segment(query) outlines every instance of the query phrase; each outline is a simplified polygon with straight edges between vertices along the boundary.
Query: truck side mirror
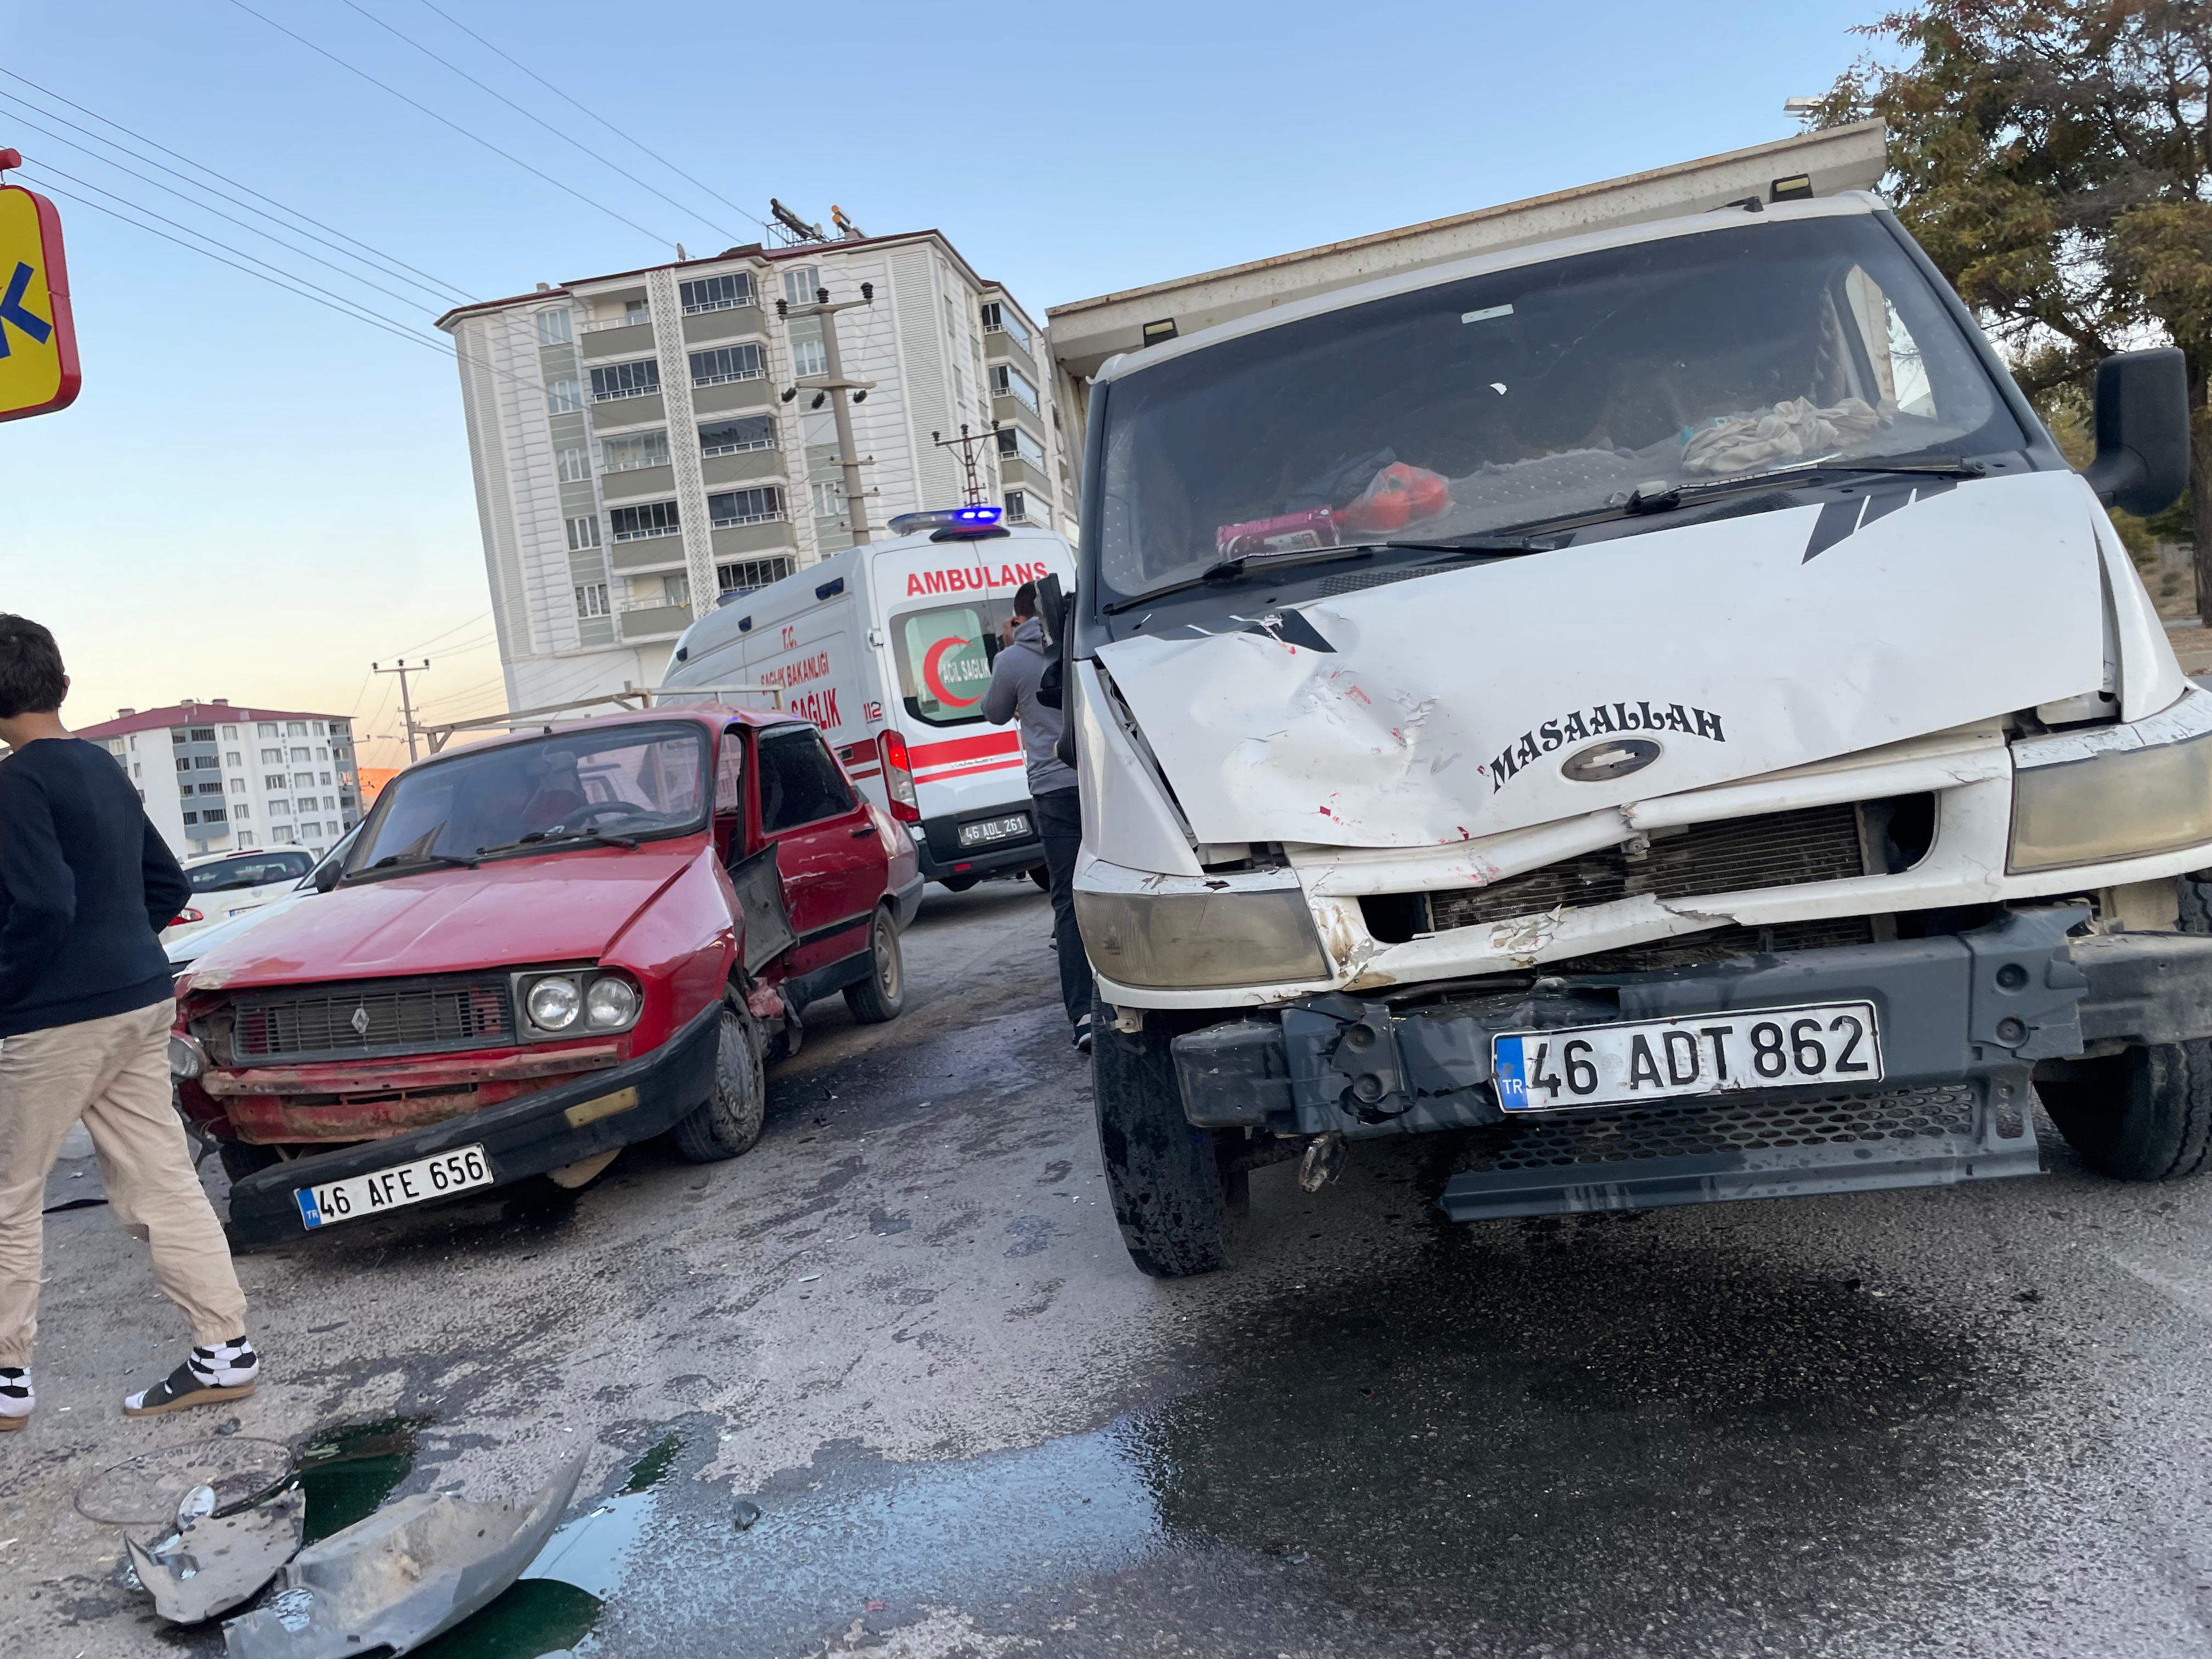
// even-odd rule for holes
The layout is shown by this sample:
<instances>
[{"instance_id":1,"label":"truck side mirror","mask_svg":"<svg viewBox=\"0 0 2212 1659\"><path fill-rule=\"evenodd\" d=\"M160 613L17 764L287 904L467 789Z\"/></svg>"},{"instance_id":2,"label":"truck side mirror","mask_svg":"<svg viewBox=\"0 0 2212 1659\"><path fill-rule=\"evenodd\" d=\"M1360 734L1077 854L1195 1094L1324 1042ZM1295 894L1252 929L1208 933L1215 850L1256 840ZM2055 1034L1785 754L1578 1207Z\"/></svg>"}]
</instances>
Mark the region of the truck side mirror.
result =
<instances>
[{"instance_id":1,"label":"truck side mirror","mask_svg":"<svg viewBox=\"0 0 2212 1659\"><path fill-rule=\"evenodd\" d=\"M2172 505L2190 483L2191 426L2184 354L2177 348L2162 348L2118 354L2104 359L2098 366L2094 393L2095 456L2083 473L2101 502L2143 517Z\"/></svg>"},{"instance_id":2,"label":"truck side mirror","mask_svg":"<svg viewBox=\"0 0 2212 1659\"><path fill-rule=\"evenodd\" d=\"M319 865L311 874L310 882L317 892L326 895L338 885L343 866L340 861L332 860Z\"/></svg>"}]
</instances>

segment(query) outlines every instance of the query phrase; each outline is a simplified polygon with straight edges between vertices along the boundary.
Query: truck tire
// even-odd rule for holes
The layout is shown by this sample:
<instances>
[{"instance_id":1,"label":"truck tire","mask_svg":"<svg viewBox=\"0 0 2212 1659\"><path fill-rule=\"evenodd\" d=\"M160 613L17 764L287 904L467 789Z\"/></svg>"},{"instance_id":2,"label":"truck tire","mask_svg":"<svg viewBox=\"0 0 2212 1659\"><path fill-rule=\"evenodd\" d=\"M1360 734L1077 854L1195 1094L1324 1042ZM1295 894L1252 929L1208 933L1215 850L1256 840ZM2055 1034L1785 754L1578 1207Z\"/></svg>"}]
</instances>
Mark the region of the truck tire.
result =
<instances>
[{"instance_id":1,"label":"truck tire","mask_svg":"<svg viewBox=\"0 0 2212 1659\"><path fill-rule=\"evenodd\" d=\"M750 1149L759 1139L764 1122L765 1086L761 1043L757 1026L742 1006L725 1000L718 1025L714 1087L708 1099L676 1123L670 1133L679 1155L688 1162L706 1163L731 1159Z\"/></svg>"},{"instance_id":2,"label":"truck tire","mask_svg":"<svg viewBox=\"0 0 2212 1659\"><path fill-rule=\"evenodd\" d=\"M232 1139L217 1142L218 1157L226 1175L231 1182L236 1182L272 1166L279 1161L281 1156L274 1146L246 1144Z\"/></svg>"},{"instance_id":3,"label":"truck tire","mask_svg":"<svg viewBox=\"0 0 2212 1659\"><path fill-rule=\"evenodd\" d=\"M845 988L843 994L854 1018L864 1023L885 1023L897 1017L903 1006L903 968L898 931L889 905L878 907L871 927L870 942L871 967L867 976Z\"/></svg>"},{"instance_id":4,"label":"truck tire","mask_svg":"<svg viewBox=\"0 0 2212 1659\"><path fill-rule=\"evenodd\" d=\"M1092 1020L1094 1097L1104 1173L1126 1249L1136 1267L1153 1278L1179 1278L1217 1271L1228 1266L1228 1202L1213 1132L1193 1127L1185 1118L1169 1044L1176 1032L1170 1017L1149 1012L1140 1031L1128 1034L1113 1029L1114 1012L1101 1001L1094 1001Z\"/></svg>"},{"instance_id":5,"label":"truck tire","mask_svg":"<svg viewBox=\"0 0 2212 1659\"><path fill-rule=\"evenodd\" d=\"M2091 1169L2114 1178L2143 1182L2198 1176L2212 1166L2212 1039L2137 1047L2082 1069L2089 1074L2038 1091L2062 1135ZM2212 872L2177 878L2179 930L2185 933L2212 934Z\"/></svg>"}]
</instances>

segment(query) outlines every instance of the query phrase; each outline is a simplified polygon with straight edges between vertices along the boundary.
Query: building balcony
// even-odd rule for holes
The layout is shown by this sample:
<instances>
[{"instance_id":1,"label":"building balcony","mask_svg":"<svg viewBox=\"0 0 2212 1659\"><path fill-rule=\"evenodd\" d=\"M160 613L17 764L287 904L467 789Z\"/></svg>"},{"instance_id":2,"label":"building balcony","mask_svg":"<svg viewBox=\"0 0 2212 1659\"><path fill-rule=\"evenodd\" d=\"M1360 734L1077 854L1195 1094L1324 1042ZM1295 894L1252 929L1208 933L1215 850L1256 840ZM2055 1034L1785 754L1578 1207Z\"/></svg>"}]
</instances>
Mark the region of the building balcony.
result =
<instances>
[{"instance_id":1,"label":"building balcony","mask_svg":"<svg viewBox=\"0 0 2212 1659\"><path fill-rule=\"evenodd\" d=\"M658 392L612 398L589 403L592 432L603 435L638 428L665 424L667 418L664 397Z\"/></svg>"},{"instance_id":2,"label":"building balcony","mask_svg":"<svg viewBox=\"0 0 2212 1659\"><path fill-rule=\"evenodd\" d=\"M694 385L691 394L695 414L700 416L769 409L775 403L775 392L769 380L764 375L744 380L726 380L703 386Z\"/></svg>"},{"instance_id":3,"label":"building balcony","mask_svg":"<svg viewBox=\"0 0 2212 1659\"><path fill-rule=\"evenodd\" d=\"M777 518L713 530L713 551L717 562L739 560L769 553L795 550L797 544L794 528L787 520Z\"/></svg>"},{"instance_id":4,"label":"building balcony","mask_svg":"<svg viewBox=\"0 0 2212 1659\"><path fill-rule=\"evenodd\" d=\"M689 605L674 605L655 599L625 602L620 612L621 635L624 642L673 638L689 626L694 617Z\"/></svg>"},{"instance_id":5,"label":"building balcony","mask_svg":"<svg viewBox=\"0 0 2212 1659\"><path fill-rule=\"evenodd\" d=\"M683 319L682 332L687 345L697 345L765 337L769 330L763 307L755 303L734 307L687 313Z\"/></svg>"},{"instance_id":6,"label":"building balcony","mask_svg":"<svg viewBox=\"0 0 2212 1659\"><path fill-rule=\"evenodd\" d=\"M983 337L987 362L1007 362L1018 368L1034 383L1042 385L1043 377L1032 353L1020 344L1006 329L987 329Z\"/></svg>"},{"instance_id":7,"label":"building balcony","mask_svg":"<svg viewBox=\"0 0 2212 1659\"><path fill-rule=\"evenodd\" d=\"M992 415L1003 422L1022 427L1038 440L1040 447L1045 447L1047 441L1043 419L1039 411L1030 407L1026 402L1009 393L994 393L992 398Z\"/></svg>"},{"instance_id":8,"label":"building balcony","mask_svg":"<svg viewBox=\"0 0 2212 1659\"><path fill-rule=\"evenodd\" d=\"M1017 456L1002 454L998 458L1002 488L1036 491L1048 497L1053 491L1044 471Z\"/></svg>"},{"instance_id":9,"label":"building balcony","mask_svg":"<svg viewBox=\"0 0 2212 1659\"><path fill-rule=\"evenodd\" d=\"M652 354L656 347L650 318L628 323L618 319L585 324L575 342L580 356L585 362L610 358L634 358Z\"/></svg>"},{"instance_id":10,"label":"building balcony","mask_svg":"<svg viewBox=\"0 0 2212 1659\"><path fill-rule=\"evenodd\" d=\"M600 480L602 495L611 503L638 498L664 499L674 494L675 487L672 465L661 465L604 472Z\"/></svg>"},{"instance_id":11,"label":"building balcony","mask_svg":"<svg viewBox=\"0 0 2212 1659\"><path fill-rule=\"evenodd\" d=\"M707 457L701 463L702 477L708 489L776 479L784 476L785 462L781 447L774 447Z\"/></svg>"},{"instance_id":12,"label":"building balcony","mask_svg":"<svg viewBox=\"0 0 2212 1659\"><path fill-rule=\"evenodd\" d=\"M682 537L673 532L665 535L613 544L606 549L610 568L617 574L628 574L641 572L680 568L686 562Z\"/></svg>"}]
</instances>

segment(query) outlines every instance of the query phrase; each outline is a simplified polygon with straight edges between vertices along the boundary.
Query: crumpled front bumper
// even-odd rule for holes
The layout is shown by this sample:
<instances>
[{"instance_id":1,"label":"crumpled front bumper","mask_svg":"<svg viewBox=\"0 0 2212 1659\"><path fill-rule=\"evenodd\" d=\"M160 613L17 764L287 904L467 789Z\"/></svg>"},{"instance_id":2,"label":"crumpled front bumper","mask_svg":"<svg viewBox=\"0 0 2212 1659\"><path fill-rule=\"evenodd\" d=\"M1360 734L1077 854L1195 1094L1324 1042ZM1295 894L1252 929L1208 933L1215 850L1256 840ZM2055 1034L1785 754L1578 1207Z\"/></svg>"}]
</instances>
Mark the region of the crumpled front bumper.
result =
<instances>
[{"instance_id":1,"label":"crumpled front bumper","mask_svg":"<svg viewBox=\"0 0 2212 1659\"><path fill-rule=\"evenodd\" d=\"M1441 1203L1456 1219L1929 1184L2038 1172L2030 1080L2035 1064L2134 1043L2212 1035L2212 939L2166 935L2069 936L2088 914L2078 904L2014 909L1983 928L1956 935L1757 957L1658 973L1544 975L1525 989L1434 988L1428 1000L1365 1001L1344 994L1320 995L1181 1036L1172 1043L1186 1115L1194 1126L1285 1135L1340 1133L1348 1139L1455 1129L1479 1131ZM1643 1105L1507 1115L1498 1103L1490 1041L1496 1034L1846 1001L1875 1005L1885 1071L1878 1091L1846 1094L1830 1087L1735 1091Z\"/></svg>"},{"instance_id":2,"label":"crumpled front bumper","mask_svg":"<svg viewBox=\"0 0 2212 1659\"><path fill-rule=\"evenodd\" d=\"M720 1000L711 1003L656 1048L628 1062L403 1134L283 1162L234 1183L229 1194L229 1235L235 1244L252 1248L307 1235L294 1194L301 1188L380 1170L457 1148L482 1145L497 1186L543 1173L662 1133L708 1097L713 1085Z\"/></svg>"}]
</instances>

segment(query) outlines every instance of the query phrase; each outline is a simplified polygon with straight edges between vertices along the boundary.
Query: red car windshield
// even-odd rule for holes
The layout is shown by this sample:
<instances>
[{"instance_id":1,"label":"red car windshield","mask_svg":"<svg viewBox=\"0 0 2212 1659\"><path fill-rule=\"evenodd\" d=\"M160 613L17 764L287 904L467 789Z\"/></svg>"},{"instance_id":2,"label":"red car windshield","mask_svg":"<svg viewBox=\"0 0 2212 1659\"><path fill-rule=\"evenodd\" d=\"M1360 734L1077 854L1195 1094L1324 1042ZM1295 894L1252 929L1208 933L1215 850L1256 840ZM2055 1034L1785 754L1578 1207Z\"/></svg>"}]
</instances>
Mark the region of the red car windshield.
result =
<instances>
[{"instance_id":1,"label":"red car windshield","mask_svg":"<svg viewBox=\"0 0 2212 1659\"><path fill-rule=\"evenodd\" d=\"M615 837L635 838L695 829L704 820L708 734L697 726L684 724L566 731L527 742L458 753L405 772L389 785L347 868L352 872L461 860Z\"/></svg>"}]
</instances>

